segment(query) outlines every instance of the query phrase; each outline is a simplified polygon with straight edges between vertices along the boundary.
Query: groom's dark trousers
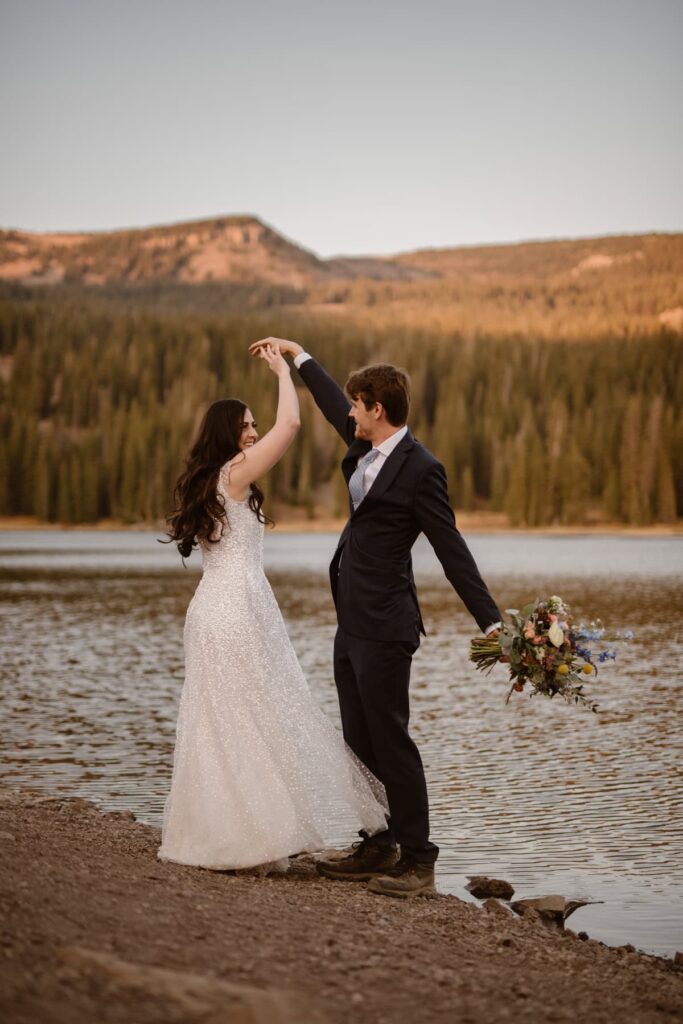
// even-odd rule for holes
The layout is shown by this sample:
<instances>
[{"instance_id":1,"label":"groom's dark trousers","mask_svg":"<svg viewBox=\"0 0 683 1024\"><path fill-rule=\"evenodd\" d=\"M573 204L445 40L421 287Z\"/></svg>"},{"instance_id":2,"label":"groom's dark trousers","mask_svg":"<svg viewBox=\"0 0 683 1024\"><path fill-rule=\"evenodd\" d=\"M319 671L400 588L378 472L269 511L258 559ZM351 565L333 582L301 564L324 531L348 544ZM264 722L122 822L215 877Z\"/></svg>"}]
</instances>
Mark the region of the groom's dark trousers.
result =
<instances>
[{"instance_id":1,"label":"groom's dark trousers","mask_svg":"<svg viewBox=\"0 0 683 1024\"><path fill-rule=\"evenodd\" d=\"M502 618L456 525L449 501L444 467L408 431L385 461L367 495L346 523L330 567L330 580L339 622L334 651L334 668L344 736L349 746L385 786L391 815L384 841L398 841L402 851L422 863L434 863L439 848L430 841L427 789L420 755L409 734L409 682L412 657L424 632L412 570L411 549L420 533L424 531L452 585L482 630ZM350 403L342 389L313 358L302 362L298 371L324 415L349 446L341 464L347 485L360 457L370 449L370 442L355 439L355 422L349 415Z\"/></svg>"}]
</instances>

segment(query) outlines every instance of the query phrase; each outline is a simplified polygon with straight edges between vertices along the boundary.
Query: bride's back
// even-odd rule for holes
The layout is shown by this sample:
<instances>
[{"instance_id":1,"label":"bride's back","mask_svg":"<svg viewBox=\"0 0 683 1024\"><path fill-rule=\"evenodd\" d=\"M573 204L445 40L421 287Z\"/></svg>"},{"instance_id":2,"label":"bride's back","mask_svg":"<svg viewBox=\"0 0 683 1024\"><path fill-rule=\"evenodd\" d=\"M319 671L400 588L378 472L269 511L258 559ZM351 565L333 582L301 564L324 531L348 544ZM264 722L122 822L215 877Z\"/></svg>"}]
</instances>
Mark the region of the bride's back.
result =
<instances>
[{"instance_id":1,"label":"bride's back","mask_svg":"<svg viewBox=\"0 0 683 1024\"><path fill-rule=\"evenodd\" d=\"M216 530L212 542L202 541L200 545L202 553L204 574L227 574L232 581L243 572L250 568L262 571L263 561L263 524L249 505L249 498L237 501L228 494L230 463L226 463L219 472L216 491L225 508L226 522L216 523Z\"/></svg>"}]
</instances>

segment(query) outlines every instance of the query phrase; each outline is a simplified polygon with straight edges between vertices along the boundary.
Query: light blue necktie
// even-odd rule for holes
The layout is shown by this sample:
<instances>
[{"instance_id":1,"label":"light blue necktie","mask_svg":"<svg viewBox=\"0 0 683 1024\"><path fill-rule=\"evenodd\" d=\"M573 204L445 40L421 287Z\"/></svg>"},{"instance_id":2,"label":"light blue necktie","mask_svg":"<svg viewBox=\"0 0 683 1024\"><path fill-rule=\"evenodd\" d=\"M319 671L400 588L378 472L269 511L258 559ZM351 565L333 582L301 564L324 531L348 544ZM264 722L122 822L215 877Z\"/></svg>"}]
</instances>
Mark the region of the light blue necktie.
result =
<instances>
[{"instance_id":1,"label":"light blue necktie","mask_svg":"<svg viewBox=\"0 0 683 1024\"><path fill-rule=\"evenodd\" d=\"M349 489L354 511L358 508L365 496L364 479L365 473L369 465L380 455L379 449L373 448L362 457L358 461L356 468L349 481Z\"/></svg>"}]
</instances>

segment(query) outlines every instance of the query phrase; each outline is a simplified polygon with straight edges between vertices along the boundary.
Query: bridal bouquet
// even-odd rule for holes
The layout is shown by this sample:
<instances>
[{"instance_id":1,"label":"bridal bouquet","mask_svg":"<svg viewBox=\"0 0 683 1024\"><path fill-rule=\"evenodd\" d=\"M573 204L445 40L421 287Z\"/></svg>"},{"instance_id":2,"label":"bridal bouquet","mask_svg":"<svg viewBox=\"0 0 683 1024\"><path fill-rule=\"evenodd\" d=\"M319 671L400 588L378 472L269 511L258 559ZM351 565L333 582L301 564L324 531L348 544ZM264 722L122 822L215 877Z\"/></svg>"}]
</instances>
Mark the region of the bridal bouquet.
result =
<instances>
[{"instance_id":1,"label":"bridal bouquet","mask_svg":"<svg viewBox=\"0 0 683 1024\"><path fill-rule=\"evenodd\" d=\"M509 664L511 685L506 704L513 691L522 692L526 683L530 684L530 696L540 693L550 697L560 694L567 703L581 704L595 712L598 705L583 693L583 680L597 673L597 664L616 659L616 652L605 644L614 641L632 639L632 631L608 635L599 620L586 625L573 625L569 608L557 595L530 604L521 609L506 609L511 621L502 627L497 637L479 637L471 641L470 658L478 670L489 672L503 655ZM597 652L592 649L595 643L605 648Z\"/></svg>"}]
</instances>

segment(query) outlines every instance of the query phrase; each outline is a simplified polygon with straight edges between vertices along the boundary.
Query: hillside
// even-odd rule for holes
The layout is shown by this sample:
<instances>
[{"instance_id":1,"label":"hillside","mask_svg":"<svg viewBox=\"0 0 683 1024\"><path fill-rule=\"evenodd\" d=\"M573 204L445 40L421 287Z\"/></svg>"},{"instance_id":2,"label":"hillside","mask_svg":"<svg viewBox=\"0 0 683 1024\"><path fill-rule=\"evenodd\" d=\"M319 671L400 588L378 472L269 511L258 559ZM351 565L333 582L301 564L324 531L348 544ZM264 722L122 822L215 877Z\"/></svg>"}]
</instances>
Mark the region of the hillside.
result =
<instances>
[{"instance_id":1,"label":"hillside","mask_svg":"<svg viewBox=\"0 0 683 1024\"><path fill-rule=\"evenodd\" d=\"M357 319L367 319L380 328L396 324L443 333L457 333L468 337L505 336L582 339L610 336L620 337L683 330L683 234L653 234L427 250L405 253L394 258L393 263L432 275L403 282L374 283L358 280L336 290L334 301ZM332 290L317 289L318 310L323 312ZM310 292L309 305L315 301Z\"/></svg>"},{"instance_id":2,"label":"hillside","mask_svg":"<svg viewBox=\"0 0 683 1024\"><path fill-rule=\"evenodd\" d=\"M56 285L65 282L94 286L116 283L137 286L159 283L192 285L214 283L282 285L297 288L334 279L350 280L356 277L410 279L412 275L408 263L367 259L321 260L312 253L288 240L255 217L246 215L115 232L46 234L0 230L0 279L30 286ZM417 270L416 276L430 277L430 270Z\"/></svg>"},{"instance_id":3,"label":"hillside","mask_svg":"<svg viewBox=\"0 0 683 1024\"><path fill-rule=\"evenodd\" d=\"M254 216L237 216L124 231L71 234L45 234L0 230L0 284L4 292L73 290L91 298L204 312L226 310L270 310L284 304L305 317L342 319L383 329L399 326L467 336L510 336L577 339L654 334L663 330L683 332L683 234L656 234L422 250L389 257L341 257L325 260L281 235Z\"/></svg>"},{"instance_id":4,"label":"hillside","mask_svg":"<svg viewBox=\"0 0 683 1024\"><path fill-rule=\"evenodd\" d=\"M348 257L322 261L251 216L129 231L78 236L0 232L0 516L32 516L52 522L155 522L165 515L188 441L207 402L231 392L255 403L265 426L273 409L262 367L247 355L248 343L267 334L293 337L320 356L334 377L343 382L350 367L384 359L406 367L413 379L412 430L446 465L458 509L502 516L512 525L543 526L675 524L683 514L683 235L650 235L420 251L382 259ZM336 444L302 391L302 438L264 481L270 508L292 508L311 518L343 515L348 498L338 473Z\"/></svg>"}]
</instances>

